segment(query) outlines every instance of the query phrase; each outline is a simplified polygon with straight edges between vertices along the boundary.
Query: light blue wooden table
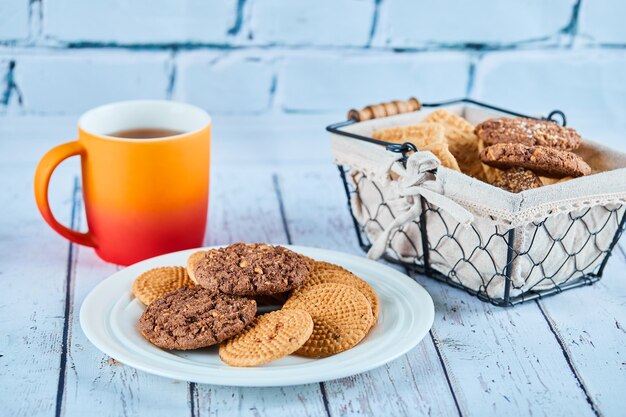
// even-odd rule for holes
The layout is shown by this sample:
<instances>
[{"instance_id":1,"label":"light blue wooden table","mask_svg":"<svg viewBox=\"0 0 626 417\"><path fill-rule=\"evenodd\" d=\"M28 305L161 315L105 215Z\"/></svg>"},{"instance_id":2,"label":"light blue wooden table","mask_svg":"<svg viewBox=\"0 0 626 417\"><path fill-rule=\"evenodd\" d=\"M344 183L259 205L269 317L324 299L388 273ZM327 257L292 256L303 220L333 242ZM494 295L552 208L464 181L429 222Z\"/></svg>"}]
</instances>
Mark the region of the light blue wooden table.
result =
<instances>
[{"instance_id":1,"label":"light blue wooden table","mask_svg":"<svg viewBox=\"0 0 626 417\"><path fill-rule=\"evenodd\" d=\"M165 379L130 368L101 353L86 339L80 327L78 313L83 299L93 287L119 268L98 259L91 249L71 245L51 231L39 216L33 199L32 182L35 165L44 152L54 145L74 138L74 120L67 118L5 118L0 125L0 331L0 416L273 416L490 416L626 416L626 253L620 244L607 265L605 276L598 284L508 309L490 306L464 293L421 276L414 277L433 295L437 315L431 332L416 349L388 365L364 374L319 384L280 388L236 388L195 384ZM244 240L317 246L361 255L323 126L337 118L303 116L215 119L209 226L205 244L225 244ZM57 217L76 227L83 225L77 161L68 162L54 175L50 198Z\"/></svg>"}]
</instances>

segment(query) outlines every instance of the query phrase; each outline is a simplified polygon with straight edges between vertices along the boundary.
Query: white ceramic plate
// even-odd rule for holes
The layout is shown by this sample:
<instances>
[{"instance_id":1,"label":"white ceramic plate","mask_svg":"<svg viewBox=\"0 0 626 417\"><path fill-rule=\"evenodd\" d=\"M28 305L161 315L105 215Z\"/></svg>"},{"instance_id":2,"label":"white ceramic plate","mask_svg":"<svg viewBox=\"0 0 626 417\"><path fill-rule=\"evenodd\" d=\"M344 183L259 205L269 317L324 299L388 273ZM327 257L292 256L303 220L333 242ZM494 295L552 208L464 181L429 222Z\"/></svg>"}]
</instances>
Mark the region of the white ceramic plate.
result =
<instances>
[{"instance_id":1,"label":"white ceramic plate","mask_svg":"<svg viewBox=\"0 0 626 417\"><path fill-rule=\"evenodd\" d=\"M101 351L121 362L147 372L171 378L201 383L235 386L280 386L319 382L353 375L376 368L401 356L417 345L429 331L434 319L434 307L431 297L421 286L407 276L387 266L364 258L326 250L295 246L287 246L293 250L315 259L331 262L343 266L368 282L375 290L380 300L380 311L377 325L358 346L344 352L324 359L308 359L292 355L259 367L251 368L230 367L219 360L217 347L202 349L194 351L166 351L153 346L142 337L136 324L145 307L132 295L132 282L141 273L157 266L185 265L188 256L196 250L183 251L153 258L136 264L114 274L94 288L84 301L80 313L81 326L88 339Z\"/></svg>"}]
</instances>

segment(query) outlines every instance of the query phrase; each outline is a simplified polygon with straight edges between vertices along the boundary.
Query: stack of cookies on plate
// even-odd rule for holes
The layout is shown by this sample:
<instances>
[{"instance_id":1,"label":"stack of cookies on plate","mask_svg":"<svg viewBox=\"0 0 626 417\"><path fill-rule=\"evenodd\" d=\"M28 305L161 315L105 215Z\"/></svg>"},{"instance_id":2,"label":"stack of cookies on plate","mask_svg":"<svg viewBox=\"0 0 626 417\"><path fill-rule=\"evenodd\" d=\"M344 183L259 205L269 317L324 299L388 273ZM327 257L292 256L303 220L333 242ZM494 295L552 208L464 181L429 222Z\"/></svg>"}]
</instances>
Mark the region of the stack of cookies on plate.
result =
<instances>
[{"instance_id":1,"label":"stack of cookies on plate","mask_svg":"<svg viewBox=\"0 0 626 417\"><path fill-rule=\"evenodd\" d=\"M518 192L589 174L592 170L581 157L573 152L580 146L581 136L573 129L560 126L550 121L525 118L500 118L484 121L475 127L462 117L441 108L429 114L420 124L383 129L373 133L371 137L391 143L412 143L419 150L432 152L441 162L443 166L466 174L511 192Z\"/></svg>"},{"instance_id":2,"label":"stack of cookies on plate","mask_svg":"<svg viewBox=\"0 0 626 417\"><path fill-rule=\"evenodd\" d=\"M134 282L133 293L147 307L139 320L139 328L143 336L154 345L164 349L189 350L220 344L219 355L224 362L234 366L257 366L293 353L310 358L326 357L355 347L376 324L379 307L378 299L373 289L364 281L340 266L311 259L280 246L238 243L222 248L196 252L190 256L186 267L179 266L155 268L140 275ZM257 304L271 304L276 310L257 316Z\"/></svg>"}]
</instances>

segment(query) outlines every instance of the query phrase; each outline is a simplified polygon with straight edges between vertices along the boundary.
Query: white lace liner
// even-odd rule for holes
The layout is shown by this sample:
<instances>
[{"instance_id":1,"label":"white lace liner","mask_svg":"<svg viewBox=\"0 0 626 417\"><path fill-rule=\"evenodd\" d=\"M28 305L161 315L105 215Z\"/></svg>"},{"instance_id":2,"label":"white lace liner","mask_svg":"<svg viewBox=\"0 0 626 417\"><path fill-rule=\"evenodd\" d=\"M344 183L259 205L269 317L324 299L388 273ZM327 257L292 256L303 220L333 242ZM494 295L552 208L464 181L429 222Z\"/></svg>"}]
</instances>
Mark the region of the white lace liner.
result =
<instances>
[{"instance_id":1,"label":"white lace liner","mask_svg":"<svg viewBox=\"0 0 626 417\"><path fill-rule=\"evenodd\" d=\"M595 171L604 171L593 175L518 193L511 193L444 167L438 167L437 180L441 186L441 193L459 204L474 214L473 233L459 231L462 255L451 245L446 245L445 235L448 231L428 220L428 238L431 243L443 242L440 253L431 254L431 261L441 273L454 275L454 279L469 287L495 298L502 298L504 285L503 277L492 279L495 263L497 269L504 267L501 258L506 263L506 243L494 244L490 254L476 255L470 271L468 266L465 276L462 264L460 268L457 260L476 250L475 234L486 237L495 230L515 229L515 251L525 254L515 260L512 266L512 278L514 286L511 296L518 295L529 289L547 289L566 281L577 270L591 272L601 261L601 250L607 249L618 226L612 223L593 238L601 241L580 250L570 263L568 257L579 249L578 242L588 237L584 229L571 226L570 214L589 209L589 222L593 225L605 221L607 210L626 203L626 154L586 140L578 151ZM385 198L398 210L408 210L414 201L400 201L395 180L390 177L391 166L402 157L374 144L333 134L331 138L335 162L365 175L366 179L385 191ZM347 131L371 137L374 131L384 128L418 123L430 113L429 108L416 112L354 124L343 129ZM412 234L419 234L418 228L408 226L389 240L386 254L406 262L413 262L415 257L421 255L402 241ZM351 202L354 215L363 226L366 222L365 210L375 209L380 202L378 194L364 192ZM501 114L473 107L454 105L446 109L464 117L474 124ZM563 254L554 254L553 236L566 233L563 237ZM551 229L550 236L537 235L534 224L545 220L546 227ZM375 241L381 232L370 224L365 228L370 241ZM536 252L538 258L542 251L548 251L551 255L538 267L531 253ZM454 223L453 219L442 212L442 220ZM551 265L561 266L553 275L550 271ZM382 219L381 225L390 223Z\"/></svg>"}]
</instances>

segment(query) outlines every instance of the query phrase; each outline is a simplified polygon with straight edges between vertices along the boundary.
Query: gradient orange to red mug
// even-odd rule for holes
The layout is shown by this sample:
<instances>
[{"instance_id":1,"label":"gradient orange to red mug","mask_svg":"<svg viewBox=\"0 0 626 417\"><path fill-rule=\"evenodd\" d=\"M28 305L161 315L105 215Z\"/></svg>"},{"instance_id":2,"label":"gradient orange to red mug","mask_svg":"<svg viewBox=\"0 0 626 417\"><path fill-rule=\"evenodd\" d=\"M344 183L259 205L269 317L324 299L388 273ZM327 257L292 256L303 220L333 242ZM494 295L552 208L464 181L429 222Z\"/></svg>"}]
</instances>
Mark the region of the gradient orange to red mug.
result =
<instances>
[{"instance_id":1,"label":"gradient orange to red mug","mask_svg":"<svg viewBox=\"0 0 626 417\"><path fill-rule=\"evenodd\" d=\"M60 145L50 150L40 161L35 174L35 197L39 210L48 224L61 235L76 243L92 247L103 260L122 265L127 265L165 253L202 246L204 237L208 211L211 117L201 109L187 104L164 101L129 101L99 107L86 113L78 121L78 140ZM81 157L82 187L89 232L81 233L67 228L54 218L47 199L49 181L56 166L65 159L75 155ZM160 128L184 132L180 135L151 139L128 139L109 136L110 133L134 128Z\"/></svg>"}]
</instances>

